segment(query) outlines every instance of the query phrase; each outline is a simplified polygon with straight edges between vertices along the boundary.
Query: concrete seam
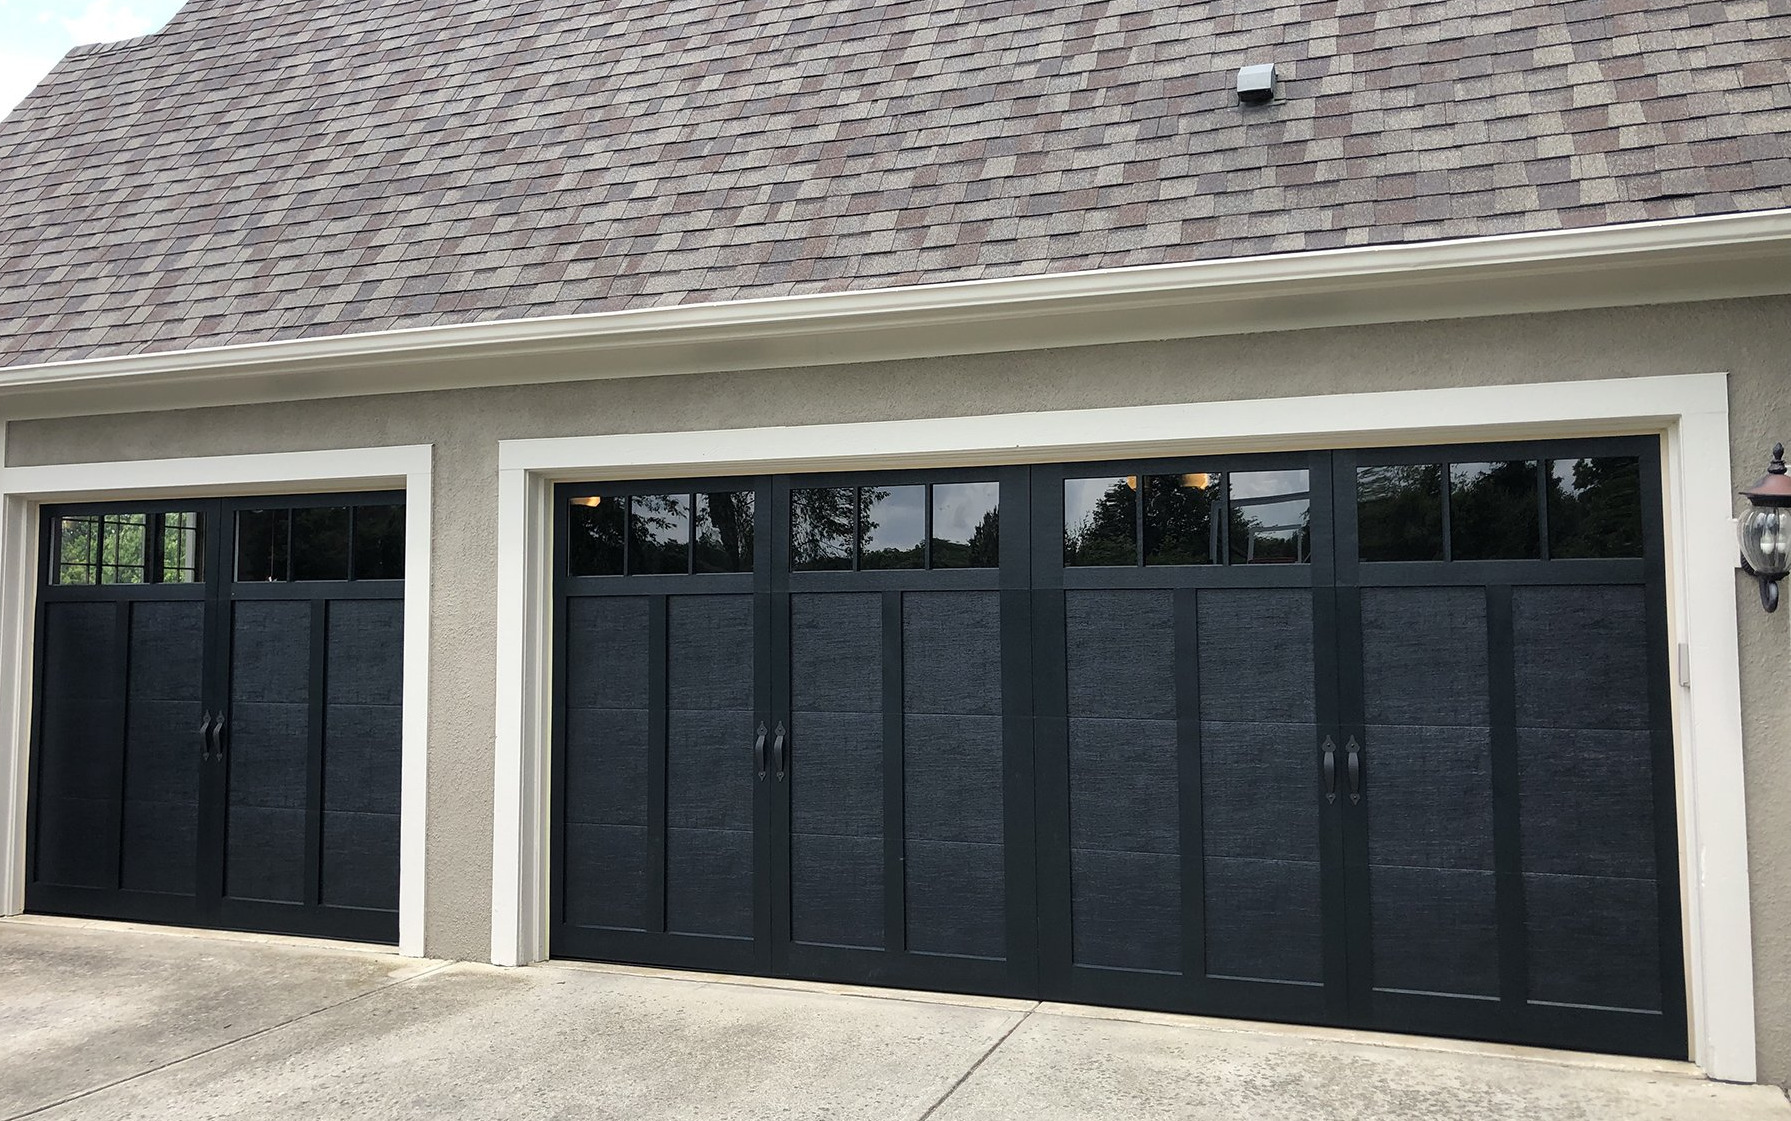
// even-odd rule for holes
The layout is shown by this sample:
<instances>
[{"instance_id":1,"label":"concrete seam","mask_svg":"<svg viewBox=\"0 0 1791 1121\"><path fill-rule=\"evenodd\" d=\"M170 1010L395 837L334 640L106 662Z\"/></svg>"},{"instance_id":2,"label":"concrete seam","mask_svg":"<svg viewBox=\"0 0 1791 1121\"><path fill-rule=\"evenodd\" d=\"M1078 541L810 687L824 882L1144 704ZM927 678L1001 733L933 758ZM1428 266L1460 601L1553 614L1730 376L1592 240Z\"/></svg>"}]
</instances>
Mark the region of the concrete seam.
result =
<instances>
[{"instance_id":1,"label":"concrete seam","mask_svg":"<svg viewBox=\"0 0 1791 1121\"><path fill-rule=\"evenodd\" d=\"M5 1118L0 1121L19 1121L171 1068L175 1066L277 1031L292 1025L438 972L459 963L445 962L412 975L388 982L358 994L254 1031L97 1086L74 1093L57 1100Z\"/></svg>"},{"instance_id":2,"label":"concrete seam","mask_svg":"<svg viewBox=\"0 0 1791 1121\"><path fill-rule=\"evenodd\" d=\"M937 1100L919 1117L916 1121L928 1121L980 1068L1021 1026L1037 1012L1039 1005L1035 1003L1032 1008L1024 1012Z\"/></svg>"}]
</instances>

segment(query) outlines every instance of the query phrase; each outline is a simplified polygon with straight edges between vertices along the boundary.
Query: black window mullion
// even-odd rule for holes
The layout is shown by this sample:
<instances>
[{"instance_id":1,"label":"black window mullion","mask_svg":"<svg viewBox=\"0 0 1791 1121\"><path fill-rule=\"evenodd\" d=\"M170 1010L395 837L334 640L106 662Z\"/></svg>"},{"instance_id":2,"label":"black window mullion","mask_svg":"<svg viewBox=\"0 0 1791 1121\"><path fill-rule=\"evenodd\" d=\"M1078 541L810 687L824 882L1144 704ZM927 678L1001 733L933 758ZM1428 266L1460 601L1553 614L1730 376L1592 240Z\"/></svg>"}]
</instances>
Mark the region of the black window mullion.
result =
<instances>
[{"instance_id":1,"label":"black window mullion","mask_svg":"<svg viewBox=\"0 0 1791 1121\"><path fill-rule=\"evenodd\" d=\"M1452 494L1453 484L1452 465L1448 463L1438 464L1440 471L1440 490L1442 507L1441 520L1443 558L1446 563L1454 561L1452 534Z\"/></svg>"},{"instance_id":2,"label":"black window mullion","mask_svg":"<svg viewBox=\"0 0 1791 1121\"><path fill-rule=\"evenodd\" d=\"M318 906L321 900L322 860L322 832L327 673L328 601L318 597L311 602L307 741L306 800L303 882L303 901L308 906Z\"/></svg>"},{"instance_id":3,"label":"black window mullion","mask_svg":"<svg viewBox=\"0 0 1791 1121\"><path fill-rule=\"evenodd\" d=\"M1550 546L1549 503L1550 460L1546 457L1537 457L1537 484L1538 522L1540 537L1540 549L1538 556L1545 561L1552 559Z\"/></svg>"}]
</instances>

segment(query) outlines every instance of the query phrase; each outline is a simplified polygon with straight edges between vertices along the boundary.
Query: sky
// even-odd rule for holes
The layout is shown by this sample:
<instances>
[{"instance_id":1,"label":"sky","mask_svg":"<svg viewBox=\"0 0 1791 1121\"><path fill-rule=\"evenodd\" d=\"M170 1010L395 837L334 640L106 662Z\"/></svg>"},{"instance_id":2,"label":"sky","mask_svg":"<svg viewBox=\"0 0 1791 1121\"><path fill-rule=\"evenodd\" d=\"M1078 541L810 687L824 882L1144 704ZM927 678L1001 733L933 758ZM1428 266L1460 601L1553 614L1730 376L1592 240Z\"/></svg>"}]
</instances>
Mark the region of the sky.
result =
<instances>
[{"instance_id":1,"label":"sky","mask_svg":"<svg viewBox=\"0 0 1791 1121\"><path fill-rule=\"evenodd\" d=\"M150 33L163 27L179 8L183 0L0 0L0 115L9 112L72 46L113 41Z\"/></svg>"}]
</instances>

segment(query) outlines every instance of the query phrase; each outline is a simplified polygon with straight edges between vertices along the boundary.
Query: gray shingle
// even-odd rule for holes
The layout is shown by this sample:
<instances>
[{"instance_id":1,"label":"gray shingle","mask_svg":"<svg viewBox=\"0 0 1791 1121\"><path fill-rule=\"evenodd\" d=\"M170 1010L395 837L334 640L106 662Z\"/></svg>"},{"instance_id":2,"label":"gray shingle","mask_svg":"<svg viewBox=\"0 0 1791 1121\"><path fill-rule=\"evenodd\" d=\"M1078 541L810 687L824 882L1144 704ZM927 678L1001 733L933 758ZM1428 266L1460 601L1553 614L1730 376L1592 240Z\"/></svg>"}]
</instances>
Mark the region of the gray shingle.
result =
<instances>
[{"instance_id":1,"label":"gray shingle","mask_svg":"<svg viewBox=\"0 0 1791 1121\"><path fill-rule=\"evenodd\" d=\"M1295 0L890 0L465 0L191 0L163 33L72 53L0 127L0 365L447 323L656 306L1561 228L1791 206L1791 11L1776 0L1519 0L1515 3ZM1262 58L1280 64L1285 97L1271 107L1239 109L1230 90L1232 68Z\"/></svg>"}]
</instances>

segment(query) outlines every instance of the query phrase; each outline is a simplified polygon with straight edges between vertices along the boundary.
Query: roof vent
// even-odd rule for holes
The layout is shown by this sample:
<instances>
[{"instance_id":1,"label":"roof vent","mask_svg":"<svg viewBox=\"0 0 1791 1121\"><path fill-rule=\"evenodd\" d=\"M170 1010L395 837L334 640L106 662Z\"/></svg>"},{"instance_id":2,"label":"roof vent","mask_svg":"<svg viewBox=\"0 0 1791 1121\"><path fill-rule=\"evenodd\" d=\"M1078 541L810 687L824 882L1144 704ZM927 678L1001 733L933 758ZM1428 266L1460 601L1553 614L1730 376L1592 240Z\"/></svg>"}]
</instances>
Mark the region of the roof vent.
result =
<instances>
[{"instance_id":1,"label":"roof vent","mask_svg":"<svg viewBox=\"0 0 1791 1121\"><path fill-rule=\"evenodd\" d=\"M1245 66L1239 69L1237 76L1237 90L1239 102L1246 105L1260 105L1270 103L1276 97L1277 89L1274 63Z\"/></svg>"}]
</instances>

